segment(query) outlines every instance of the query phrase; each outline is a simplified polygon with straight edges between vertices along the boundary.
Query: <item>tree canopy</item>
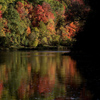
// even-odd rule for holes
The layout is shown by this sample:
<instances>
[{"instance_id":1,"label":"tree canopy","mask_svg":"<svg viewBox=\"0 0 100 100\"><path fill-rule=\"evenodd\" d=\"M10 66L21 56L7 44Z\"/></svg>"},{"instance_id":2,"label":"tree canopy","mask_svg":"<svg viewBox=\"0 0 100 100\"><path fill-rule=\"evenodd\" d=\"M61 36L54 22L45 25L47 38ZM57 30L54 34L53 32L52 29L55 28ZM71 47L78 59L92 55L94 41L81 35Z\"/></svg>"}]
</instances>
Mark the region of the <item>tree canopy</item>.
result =
<instances>
[{"instance_id":1,"label":"tree canopy","mask_svg":"<svg viewBox=\"0 0 100 100\"><path fill-rule=\"evenodd\" d=\"M46 45L44 44L51 45L59 45L57 44L64 45L68 45L68 43L71 43L76 40L75 39L74 37L79 30L81 30L82 24L83 26L87 15L90 10L90 8L86 5L85 4L83 0L34 0L36 1L30 0L0 0L0 38L5 37L5 40L0 39L0 44L2 44L5 46L30 46L35 47L39 45ZM34 44L35 42L35 46Z\"/></svg>"}]
</instances>

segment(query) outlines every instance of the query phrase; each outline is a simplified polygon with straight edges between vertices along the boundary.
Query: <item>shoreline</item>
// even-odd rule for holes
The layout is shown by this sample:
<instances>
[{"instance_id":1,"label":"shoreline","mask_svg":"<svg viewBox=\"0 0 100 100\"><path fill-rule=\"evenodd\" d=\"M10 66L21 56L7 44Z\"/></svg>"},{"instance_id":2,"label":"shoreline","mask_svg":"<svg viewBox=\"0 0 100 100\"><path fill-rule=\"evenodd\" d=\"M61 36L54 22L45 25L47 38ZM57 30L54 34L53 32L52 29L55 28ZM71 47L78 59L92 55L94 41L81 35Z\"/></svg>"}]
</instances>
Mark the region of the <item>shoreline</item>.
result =
<instances>
[{"instance_id":1,"label":"shoreline","mask_svg":"<svg viewBox=\"0 0 100 100\"><path fill-rule=\"evenodd\" d=\"M22 46L18 47L11 46L13 47L0 47L0 51L23 51L36 50L40 50L38 51L43 50L54 50L52 51L56 50L69 51L71 50L69 49L65 46L47 46L33 47L26 47Z\"/></svg>"}]
</instances>

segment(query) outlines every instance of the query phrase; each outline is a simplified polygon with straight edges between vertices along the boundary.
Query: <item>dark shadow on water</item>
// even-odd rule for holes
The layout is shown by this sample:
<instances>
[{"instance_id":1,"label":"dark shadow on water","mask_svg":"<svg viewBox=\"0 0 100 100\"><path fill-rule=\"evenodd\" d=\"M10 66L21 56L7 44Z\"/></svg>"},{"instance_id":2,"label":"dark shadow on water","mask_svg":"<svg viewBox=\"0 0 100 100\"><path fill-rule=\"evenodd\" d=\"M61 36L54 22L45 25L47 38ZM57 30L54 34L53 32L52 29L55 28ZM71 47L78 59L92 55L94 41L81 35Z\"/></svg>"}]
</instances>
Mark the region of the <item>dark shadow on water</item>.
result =
<instances>
[{"instance_id":1,"label":"dark shadow on water","mask_svg":"<svg viewBox=\"0 0 100 100\"><path fill-rule=\"evenodd\" d=\"M83 77L87 80L86 84L86 88L90 90L93 95L93 100L100 100L100 58L99 60L100 55L99 54L97 55L90 54L92 55L88 54L79 54L81 55L76 54L78 55L73 55L72 57L75 61L76 59L77 64L77 68L80 72Z\"/></svg>"},{"instance_id":2,"label":"dark shadow on water","mask_svg":"<svg viewBox=\"0 0 100 100\"><path fill-rule=\"evenodd\" d=\"M91 11L85 24L83 31L79 33L76 37L77 41L74 45L72 49L72 55L71 53L72 58L76 60L77 64L77 68L78 68L80 72L87 81L86 85L89 90L91 91L94 96L93 100L100 100L100 57L99 59L100 55L100 46L99 48L100 42L99 31L99 27L98 23L100 23L99 11L98 6L99 8L99 0L86 0L90 6L91 7Z\"/></svg>"}]
</instances>

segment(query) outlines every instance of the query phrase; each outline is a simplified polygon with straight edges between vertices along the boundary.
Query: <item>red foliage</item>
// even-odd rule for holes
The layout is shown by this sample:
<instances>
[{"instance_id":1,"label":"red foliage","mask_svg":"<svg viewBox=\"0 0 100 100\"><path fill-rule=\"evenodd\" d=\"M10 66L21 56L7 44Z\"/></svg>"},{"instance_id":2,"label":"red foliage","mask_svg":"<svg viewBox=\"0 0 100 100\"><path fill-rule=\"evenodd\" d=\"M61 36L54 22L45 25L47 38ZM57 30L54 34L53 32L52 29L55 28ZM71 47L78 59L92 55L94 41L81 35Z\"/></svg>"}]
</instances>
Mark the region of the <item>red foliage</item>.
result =
<instances>
[{"instance_id":1,"label":"red foliage","mask_svg":"<svg viewBox=\"0 0 100 100\"><path fill-rule=\"evenodd\" d=\"M38 21L48 22L47 21L47 16L46 18L44 10L41 5L38 5L36 9L35 7L35 15L36 13L35 17L37 20Z\"/></svg>"},{"instance_id":2,"label":"red foliage","mask_svg":"<svg viewBox=\"0 0 100 100\"><path fill-rule=\"evenodd\" d=\"M28 12L28 18L31 20L34 13L33 12L33 6L27 2L26 3L24 7L25 7L25 8Z\"/></svg>"},{"instance_id":3,"label":"red foliage","mask_svg":"<svg viewBox=\"0 0 100 100\"><path fill-rule=\"evenodd\" d=\"M1 97L3 89L3 84L4 83L0 82L0 97Z\"/></svg>"},{"instance_id":4,"label":"red foliage","mask_svg":"<svg viewBox=\"0 0 100 100\"><path fill-rule=\"evenodd\" d=\"M21 2L18 1L16 5L16 8L18 12L20 15L21 19L25 19L23 18L28 17L31 21L34 13L33 10L33 8L32 4L30 4L30 3L26 1L24 6Z\"/></svg>"},{"instance_id":5,"label":"red foliage","mask_svg":"<svg viewBox=\"0 0 100 100\"><path fill-rule=\"evenodd\" d=\"M43 2L43 4L41 5L36 5L38 6L34 8L34 14L35 12L34 19L37 20L32 22L35 24L35 21L36 23L42 21L45 23L48 22L49 19L53 19L54 21L54 17L55 18L53 13L52 13L50 5L47 3Z\"/></svg>"},{"instance_id":6,"label":"red foliage","mask_svg":"<svg viewBox=\"0 0 100 100\"><path fill-rule=\"evenodd\" d=\"M28 13L25 9L23 4L19 1L18 1L16 6L17 10L20 15L20 18L23 19L26 17Z\"/></svg>"},{"instance_id":7,"label":"red foliage","mask_svg":"<svg viewBox=\"0 0 100 100\"><path fill-rule=\"evenodd\" d=\"M19 0L17 3L18 7L22 8L23 6L23 5Z\"/></svg>"},{"instance_id":8,"label":"red foliage","mask_svg":"<svg viewBox=\"0 0 100 100\"><path fill-rule=\"evenodd\" d=\"M2 11L0 9L0 18L2 18Z\"/></svg>"}]
</instances>

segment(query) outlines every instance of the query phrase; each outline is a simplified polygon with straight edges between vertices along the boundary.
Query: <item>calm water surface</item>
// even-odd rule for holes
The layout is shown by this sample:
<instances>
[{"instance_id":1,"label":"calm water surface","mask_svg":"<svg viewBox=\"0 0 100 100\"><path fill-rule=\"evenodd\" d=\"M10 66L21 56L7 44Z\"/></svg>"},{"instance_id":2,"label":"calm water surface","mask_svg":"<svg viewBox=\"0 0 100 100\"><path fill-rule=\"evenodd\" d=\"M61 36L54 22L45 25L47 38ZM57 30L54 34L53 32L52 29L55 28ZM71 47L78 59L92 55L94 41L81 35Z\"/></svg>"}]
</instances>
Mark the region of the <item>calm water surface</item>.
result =
<instances>
[{"instance_id":1,"label":"calm water surface","mask_svg":"<svg viewBox=\"0 0 100 100\"><path fill-rule=\"evenodd\" d=\"M91 99L92 97L91 93L87 88L86 90L85 84L86 80L83 78L81 74L78 70L76 66L77 66L77 62L74 60L69 56L62 56L62 54L66 51L55 52L57 51L33 51L25 52L19 51L16 51L12 52L1 52L0 55L0 100L93 100Z\"/></svg>"}]
</instances>

